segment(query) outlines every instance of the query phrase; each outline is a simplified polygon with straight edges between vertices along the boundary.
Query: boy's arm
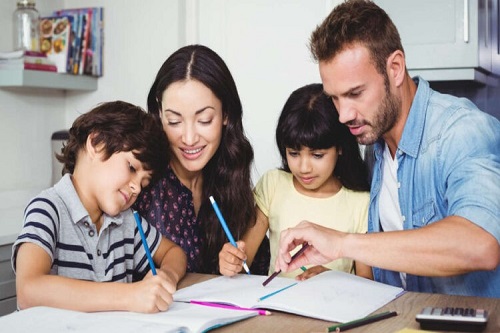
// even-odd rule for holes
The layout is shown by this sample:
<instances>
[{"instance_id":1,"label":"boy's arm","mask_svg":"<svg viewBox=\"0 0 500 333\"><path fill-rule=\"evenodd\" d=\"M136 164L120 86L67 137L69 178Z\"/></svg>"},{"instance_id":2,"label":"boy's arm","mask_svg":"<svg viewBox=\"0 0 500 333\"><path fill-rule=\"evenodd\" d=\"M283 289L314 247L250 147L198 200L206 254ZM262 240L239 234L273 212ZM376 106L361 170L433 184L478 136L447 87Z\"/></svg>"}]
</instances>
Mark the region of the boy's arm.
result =
<instances>
[{"instance_id":1,"label":"boy's arm","mask_svg":"<svg viewBox=\"0 0 500 333\"><path fill-rule=\"evenodd\" d=\"M175 292L178 283L186 273L187 263L187 257L181 247L163 236L161 236L160 244L153 256L153 260L160 270L166 274L169 283Z\"/></svg>"},{"instance_id":2,"label":"boy's arm","mask_svg":"<svg viewBox=\"0 0 500 333\"><path fill-rule=\"evenodd\" d=\"M16 261L16 286L18 306L22 309L37 306L47 306L82 311L102 311L119 310L150 313L167 310L173 300L171 295L174 291L169 291L170 287L166 281L159 277L153 277L136 283L102 282L84 281L50 274L51 264L50 256L38 245L30 243L22 243L18 249Z\"/></svg>"}]
</instances>

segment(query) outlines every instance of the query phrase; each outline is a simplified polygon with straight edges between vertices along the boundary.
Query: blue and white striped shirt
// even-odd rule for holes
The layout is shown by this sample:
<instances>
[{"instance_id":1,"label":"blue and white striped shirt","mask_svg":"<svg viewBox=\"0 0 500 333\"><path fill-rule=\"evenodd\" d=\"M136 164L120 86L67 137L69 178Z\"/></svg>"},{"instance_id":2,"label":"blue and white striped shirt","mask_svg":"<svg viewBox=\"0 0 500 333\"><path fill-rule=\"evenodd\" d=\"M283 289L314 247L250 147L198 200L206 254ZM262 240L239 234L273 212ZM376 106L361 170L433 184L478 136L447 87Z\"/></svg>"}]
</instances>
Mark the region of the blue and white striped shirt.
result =
<instances>
[{"instance_id":1,"label":"blue and white striped shirt","mask_svg":"<svg viewBox=\"0 0 500 333\"><path fill-rule=\"evenodd\" d=\"M33 243L44 249L52 260L51 274L83 280L105 282L117 281L124 282L132 282L134 277L143 275L149 270L148 262L135 221L132 210L129 209L113 217L104 214L103 224L99 234L88 213L81 202L71 180L70 174L66 174L55 186L43 191L28 204L24 214L24 226L19 236L13 246L12 257L12 265L15 272L17 251L22 243ZM162 236L143 218L142 224L152 255L157 251Z\"/></svg>"}]
</instances>

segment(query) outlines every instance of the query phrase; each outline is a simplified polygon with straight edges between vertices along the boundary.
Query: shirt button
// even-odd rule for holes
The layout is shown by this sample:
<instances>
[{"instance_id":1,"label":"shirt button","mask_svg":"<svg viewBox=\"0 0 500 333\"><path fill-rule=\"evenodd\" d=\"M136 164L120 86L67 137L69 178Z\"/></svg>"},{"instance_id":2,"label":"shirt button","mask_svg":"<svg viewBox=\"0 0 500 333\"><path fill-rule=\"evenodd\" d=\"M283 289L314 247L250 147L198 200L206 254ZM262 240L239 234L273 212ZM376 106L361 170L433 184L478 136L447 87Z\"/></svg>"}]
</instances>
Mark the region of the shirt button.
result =
<instances>
[{"instance_id":1,"label":"shirt button","mask_svg":"<svg viewBox=\"0 0 500 333\"><path fill-rule=\"evenodd\" d=\"M92 230L90 230L88 234L89 234L90 237L93 237L94 235L94 231Z\"/></svg>"},{"instance_id":2,"label":"shirt button","mask_svg":"<svg viewBox=\"0 0 500 333\"><path fill-rule=\"evenodd\" d=\"M98 248L97 253L98 254L96 255L101 256L101 252Z\"/></svg>"},{"instance_id":3,"label":"shirt button","mask_svg":"<svg viewBox=\"0 0 500 333\"><path fill-rule=\"evenodd\" d=\"M405 222L406 218L405 216L402 216L402 221Z\"/></svg>"},{"instance_id":4,"label":"shirt button","mask_svg":"<svg viewBox=\"0 0 500 333\"><path fill-rule=\"evenodd\" d=\"M86 221L85 223L84 221L84 226L88 228L89 227L89 223Z\"/></svg>"},{"instance_id":5,"label":"shirt button","mask_svg":"<svg viewBox=\"0 0 500 333\"><path fill-rule=\"evenodd\" d=\"M401 187L401 183L399 181L397 184L398 189L399 188Z\"/></svg>"}]
</instances>

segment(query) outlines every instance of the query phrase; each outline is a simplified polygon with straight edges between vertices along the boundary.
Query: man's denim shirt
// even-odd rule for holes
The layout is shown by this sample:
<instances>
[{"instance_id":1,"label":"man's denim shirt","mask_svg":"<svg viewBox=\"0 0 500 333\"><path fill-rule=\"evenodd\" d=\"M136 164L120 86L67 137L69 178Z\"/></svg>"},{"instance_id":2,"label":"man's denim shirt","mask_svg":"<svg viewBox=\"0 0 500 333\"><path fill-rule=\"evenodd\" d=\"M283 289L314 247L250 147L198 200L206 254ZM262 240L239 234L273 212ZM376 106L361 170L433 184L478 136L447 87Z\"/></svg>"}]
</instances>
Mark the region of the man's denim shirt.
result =
<instances>
[{"instance_id":1,"label":"man's denim shirt","mask_svg":"<svg viewBox=\"0 0 500 333\"><path fill-rule=\"evenodd\" d=\"M497 119L478 110L476 106L468 100L438 93L430 88L428 82L416 76L414 79L418 87L396 154L399 166L397 173L399 202L405 230L420 228L440 220L447 216L454 215L466 218L490 233L500 242L500 123ZM424 277L407 274L407 290L423 292L491 297L500 297L500 265L493 271L481 271L450 277ZM381 186L384 142L380 140L373 146L374 159L369 216L369 232L379 232L379 197ZM399 273L374 267L374 279L391 285L402 286ZM462 245L474 252L475 243ZM427 244L421 243L423 249Z\"/></svg>"}]
</instances>

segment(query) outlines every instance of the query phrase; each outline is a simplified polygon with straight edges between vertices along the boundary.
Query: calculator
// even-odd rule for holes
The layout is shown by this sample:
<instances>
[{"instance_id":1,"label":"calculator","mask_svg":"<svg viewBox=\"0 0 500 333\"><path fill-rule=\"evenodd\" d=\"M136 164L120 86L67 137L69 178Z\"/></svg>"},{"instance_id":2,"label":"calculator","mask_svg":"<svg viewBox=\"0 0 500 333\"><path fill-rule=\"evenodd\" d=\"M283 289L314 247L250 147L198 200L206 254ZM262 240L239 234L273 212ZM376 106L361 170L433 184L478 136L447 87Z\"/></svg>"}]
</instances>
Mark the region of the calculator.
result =
<instances>
[{"instance_id":1,"label":"calculator","mask_svg":"<svg viewBox=\"0 0 500 333\"><path fill-rule=\"evenodd\" d=\"M488 312L483 309L466 308L456 307L446 307L442 308L438 307L425 307L420 313L416 315L416 321L419 322L422 329L437 330L451 330L456 331L479 332L483 330L486 327L488 319Z\"/></svg>"}]
</instances>

